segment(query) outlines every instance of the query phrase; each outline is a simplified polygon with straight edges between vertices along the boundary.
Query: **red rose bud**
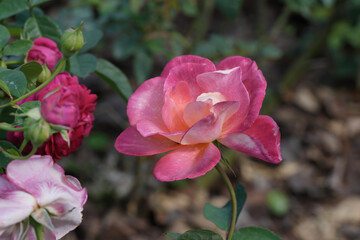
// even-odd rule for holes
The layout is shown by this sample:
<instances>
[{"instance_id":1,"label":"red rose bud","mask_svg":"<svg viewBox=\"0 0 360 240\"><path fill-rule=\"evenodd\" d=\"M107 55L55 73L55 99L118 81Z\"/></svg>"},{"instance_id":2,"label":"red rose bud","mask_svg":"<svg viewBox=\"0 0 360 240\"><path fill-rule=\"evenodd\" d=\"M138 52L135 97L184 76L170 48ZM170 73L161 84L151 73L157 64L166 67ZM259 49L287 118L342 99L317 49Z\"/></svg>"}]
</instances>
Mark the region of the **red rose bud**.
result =
<instances>
[{"instance_id":1,"label":"red rose bud","mask_svg":"<svg viewBox=\"0 0 360 240\"><path fill-rule=\"evenodd\" d=\"M45 63L44 65L42 65L43 70L42 71L38 77L37 79L37 83L40 84L44 82L51 77L51 72L47 66L46 65Z\"/></svg>"},{"instance_id":2,"label":"red rose bud","mask_svg":"<svg viewBox=\"0 0 360 240\"><path fill-rule=\"evenodd\" d=\"M27 140L31 141L31 142L34 147L38 147L42 145L50 136L51 129L49 124L43 119L42 118L39 120L35 120L31 118L27 118L24 123L24 127L26 127L26 129L24 132L24 138Z\"/></svg>"},{"instance_id":3,"label":"red rose bud","mask_svg":"<svg viewBox=\"0 0 360 240\"><path fill-rule=\"evenodd\" d=\"M55 66L56 66L58 61L63 57L62 53L59 50L55 42L50 39L43 37L35 39L32 47L28 52L26 58L26 62L35 61L39 62L41 65L46 64L50 71L54 71Z\"/></svg>"},{"instance_id":4,"label":"red rose bud","mask_svg":"<svg viewBox=\"0 0 360 240\"><path fill-rule=\"evenodd\" d=\"M41 107L41 113L46 121L52 124L64 126L74 128L78 122L80 113L79 106L78 92L74 91L75 89L69 86L64 86L53 93L44 97Z\"/></svg>"},{"instance_id":5,"label":"red rose bud","mask_svg":"<svg viewBox=\"0 0 360 240\"><path fill-rule=\"evenodd\" d=\"M61 39L62 47L65 54L65 55L70 56L81 49L84 45L84 39L82 31L82 26L81 24L78 28L74 29L71 28L71 29L66 30Z\"/></svg>"}]
</instances>

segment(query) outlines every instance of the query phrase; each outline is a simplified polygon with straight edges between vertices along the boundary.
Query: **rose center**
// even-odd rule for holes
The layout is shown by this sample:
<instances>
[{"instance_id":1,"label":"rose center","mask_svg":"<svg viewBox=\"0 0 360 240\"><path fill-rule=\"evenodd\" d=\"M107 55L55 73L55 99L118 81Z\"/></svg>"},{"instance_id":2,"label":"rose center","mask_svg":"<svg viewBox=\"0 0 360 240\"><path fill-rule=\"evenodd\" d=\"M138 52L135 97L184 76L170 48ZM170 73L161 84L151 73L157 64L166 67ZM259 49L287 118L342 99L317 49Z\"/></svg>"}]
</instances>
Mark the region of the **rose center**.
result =
<instances>
[{"instance_id":1,"label":"rose center","mask_svg":"<svg viewBox=\"0 0 360 240\"><path fill-rule=\"evenodd\" d=\"M203 93L197 97L196 101L199 101L209 103L210 100L212 105L214 105L219 102L225 101L227 99L219 92L209 92L207 93Z\"/></svg>"}]
</instances>

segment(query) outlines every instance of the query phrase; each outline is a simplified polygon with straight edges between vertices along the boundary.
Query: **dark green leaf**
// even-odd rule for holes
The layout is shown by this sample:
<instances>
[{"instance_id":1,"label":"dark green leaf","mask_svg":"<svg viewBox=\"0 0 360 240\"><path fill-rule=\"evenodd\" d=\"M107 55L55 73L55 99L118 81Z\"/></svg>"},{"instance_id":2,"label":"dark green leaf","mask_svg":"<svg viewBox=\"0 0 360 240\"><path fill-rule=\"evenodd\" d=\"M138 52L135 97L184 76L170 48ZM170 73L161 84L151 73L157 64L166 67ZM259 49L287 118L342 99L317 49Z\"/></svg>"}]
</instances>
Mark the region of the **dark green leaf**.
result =
<instances>
[{"instance_id":1,"label":"dark green leaf","mask_svg":"<svg viewBox=\"0 0 360 240\"><path fill-rule=\"evenodd\" d=\"M9 97L10 95L10 97L12 100L12 96L8 87L5 82L4 83L1 79L0 82L0 87Z\"/></svg>"},{"instance_id":2,"label":"dark green leaf","mask_svg":"<svg viewBox=\"0 0 360 240\"><path fill-rule=\"evenodd\" d=\"M34 79L35 79L39 76L42 71L42 66L37 62L32 61L24 64L19 68L20 71L24 73L26 77L29 82Z\"/></svg>"},{"instance_id":3,"label":"dark green leaf","mask_svg":"<svg viewBox=\"0 0 360 240\"><path fill-rule=\"evenodd\" d=\"M33 44L33 42L29 40L17 40L13 42L6 46L5 46L3 54L5 55L12 56L19 56L23 55L28 51L29 51Z\"/></svg>"},{"instance_id":4,"label":"dark green leaf","mask_svg":"<svg viewBox=\"0 0 360 240\"><path fill-rule=\"evenodd\" d=\"M132 34L128 36L123 36L119 37L114 43L113 46L113 55L115 59L121 60L126 58L135 53L138 48L139 47L138 42L139 41L136 35L137 34Z\"/></svg>"},{"instance_id":5,"label":"dark green leaf","mask_svg":"<svg viewBox=\"0 0 360 240\"><path fill-rule=\"evenodd\" d=\"M179 237L183 234L177 233L166 233L166 237L173 239L179 239Z\"/></svg>"},{"instance_id":6,"label":"dark green leaf","mask_svg":"<svg viewBox=\"0 0 360 240\"><path fill-rule=\"evenodd\" d=\"M220 11L224 16L232 19L236 18L240 10L240 8L242 4L242 0L216 0L217 7L218 7Z\"/></svg>"},{"instance_id":7,"label":"dark green leaf","mask_svg":"<svg viewBox=\"0 0 360 240\"><path fill-rule=\"evenodd\" d=\"M9 39L10 38L10 34L8 30L5 26L1 25L0 26L0 49L2 49L5 45Z\"/></svg>"},{"instance_id":8,"label":"dark green leaf","mask_svg":"<svg viewBox=\"0 0 360 240\"><path fill-rule=\"evenodd\" d=\"M223 240L222 237L218 234L209 230L190 230L181 235L178 239L181 240Z\"/></svg>"},{"instance_id":9,"label":"dark green leaf","mask_svg":"<svg viewBox=\"0 0 360 240\"><path fill-rule=\"evenodd\" d=\"M26 0L2 0L0 3L0 20L1 20L14 15L23 11L29 9L29 8L28 4Z\"/></svg>"},{"instance_id":10,"label":"dark green leaf","mask_svg":"<svg viewBox=\"0 0 360 240\"><path fill-rule=\"evenodd\" d=\"M204 217L211 221L218 227L223 230L227 230L230 226L231 219L232 213L232 204L230 200L224 207L220 208L214 206L208 203L205 205L204 210ZM246 200L246 192L244 188L240 182L236 186L235 191L237 202L237 217L238 217L241 211Z\"/></svg>"},{"instance_id":11,"label":"dark green leaf","mask_svg":"<svg viewBox=\"0 0 360 240\"><path fill-rule=\"evenodd\" d=\"M61 35L61 31L55 22L50 18L46 16L38 16L36 17L32 17L27 20L24 26L24 37L27 39L33 40L40 37L45 37L49 38L53 40L57 43L59 44L60 43Z\"/></svg>"},{"instance_id":12,"label":"dark green leaf","mask_svg":"<svg viewBox=\"0 0 360 240\"><path fill-rule=\"evenodd\" d=\"M83 47L80 51L80 53L85 52L91 49L96 46L103 36L103 34L100 30L94 29L96 30L85 31L83 32L85 44Z\"/></svg>"},{"instance_id":13,"label":"dark green leaf","mask_svg":"<svg viewBox=\"0 0 360 240\"><path fill-rule=\"evenodd\" d=\"M12 95L18 97L22 96L25 93L27 85L27 81L25 76L21 71L15 70L7 70L0 72L0 80L2 80L8 87Z\"/></svg>"},{"instance_id":14,"label":"dark green leaf","mask_svg":"<svg viewBox=\"0 0 360 240\"><path fill-rule=\"evenodd\" d=\"M121 70L114 65L108 61L104 59L98 59L95 73L103 80L113 89L126 101L128 100L132 93L132 90L128 80Z\"/></svg>"},{"instance_id":15,"label":"dark green leaf","mask_svg":"<svg viewBox=\"0 0 360 240\"><path fill-rule=\"evenodd\" d=\"M145 81L148 77L151 71L153 62L152 63L152 58L144 51L141 50L136 53L133 64L133 71L139 85Z\"/></svg>"},{"instance_id":16,"label":"dark green leaf","mask_svg":"<svg viewBox=\"0 0 360 240\"><path fill-rule=\"evenodd\" d=\"M47 2L52 1L50 0L30 0L30 5L33 7L44 3Z\"/></svg>"},{"instance_id":17,"label":"dark green leaf","mask_svg":"<svg viewBox=\"0 0 360 240\"><path fill-rule=\"evenodd\" d=\"M41 106L41 102L39 101L27 101L29 102L24 102L24 103L20 105L20 108L16 110L15 120L14 121L14 125L18 126L23 125L24 117L18 116L18 114L20 114L25 113L34 108L40 107Z\"/></svg>"},{"instance_id":18,"label":"dark green leaf","mask_svg":"<svg viewBox=\"0 0 360 240\"><path fill-rule=\"evenodd\" d=\"M232 238L232 240L281 240L281 238L270 231L266 229L257 227L248 227L240 229L238 231L234 232L234 234Z\"/></svg>"},{"instance_id":19,"label":"dark green leaf","mask_svg":"<svg viewBox=\"0 0 360 240\"><path fill-rule=\"evenodd\" d=\"M78 76L83 78L87 77L90 73L95 71L97 62L97 60L95 56L91 54L83 54L79 55L73 55L70 59L70 65L71 73Z\"/></svg>"},{"instance_id":20,"label":"dark green leaf","mask_svg":"<svg viewBox=\"0 0 360 240\"><path fill-rule=\"evenodd\" d=\"M0 140L0 144L1 148L5 149L6 150L11 149L17 153L19 153L18 149L11 143L7 141L3 140ZM12 159L7 157L2 153L0 151L0 167L5 168L7 167L8 163L9 163L13 160Z\"/></svg>"}]
</instances>

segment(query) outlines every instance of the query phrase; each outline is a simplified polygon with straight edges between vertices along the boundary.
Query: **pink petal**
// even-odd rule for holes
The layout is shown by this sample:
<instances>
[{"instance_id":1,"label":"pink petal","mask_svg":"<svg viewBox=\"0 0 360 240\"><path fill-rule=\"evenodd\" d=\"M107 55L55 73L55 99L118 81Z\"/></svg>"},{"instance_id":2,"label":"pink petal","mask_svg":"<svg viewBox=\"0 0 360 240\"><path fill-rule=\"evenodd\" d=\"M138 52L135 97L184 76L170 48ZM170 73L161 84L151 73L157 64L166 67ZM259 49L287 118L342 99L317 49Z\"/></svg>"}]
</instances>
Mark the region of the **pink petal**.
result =
<instances>
[{"instance_id":1,"label":"pink petal","mask_svg":"<svg viewBox=\"0 0 360 240\"><path fill-rule=\"evenodd\" d=\"M209 60L208 59L197 56L191 55L183 55L185 56L180 56L173 59L165 66L161 74L161 77L166 78L171 70L173 68L185 63L196 63L198 64L212 66L210 67L214 68L214 64Z\"/></svg>"},{"instance_id":2,"label":"pink petal","mask_svg":"<svg viewBox=\"0 0 360 240\"><path fill-rule=\"evenodd\" d=\"M133 93L128 102L127 109L127 114L131 125L135 125L138 121L144 119L149 120L157 124L159 128L166 129L166 127L163 123L161 112L162 112L162 107L164 104L164 100L163 87L164 81L161 77L156 77L146 81Z\"/></svg>"},{"instance_id":3,"label":"pink petal","mask_svg":"<svg viewBox=\"0 0 360 240\"><path fill-rule=\"evenodd\" d=\"M219 141L226 146L233 149L263 160L269 162L274 163L278 163L282 160L280 150L280 135L279 128L275 121L271 117L265 116L259 116L254 123L249 129L242 133L236 133L228 135L219 139Z\"/></svg>"},{"instance_id":4,"label":"pink petal","mask_svg":"<svg viewBox=\"0 0 360 240\"><path fill-rule=\"evenodd\" d=\"M56 239L60 239L64 236L69 232L73 230L78 226L79 226L82 220L82 208L75 208L71 212L69 208L69 213L66 214L62 216L53 216L51 217L52 223L55 228L54 234L56 235Z\"/></svg>"},{"instance_id":5,"label":"pink petal","mask_svg":"<svg viewBox=\"0 0 360 240\"><path fill-rule=\"evenodd\" d=\"M265 91L267 83L261 71L258 67L255 62L248 58L237 56L233 57L230 57L223 60L218 64L216 66L217 70L226 70L235 68L240 66L242 73L242 81L248 92L250 100L249 112L245 120L238 126L237 131L242 131L250 127L256 119L258 117L260 109L262 105L263 100L265 96Z\"/></svg>"},{"instance_id":6,"label":"pink petal","mask_svg":"<svg viewBox=\"0 0 360 240\"><path fill-rule=\"evenodd\" d=\"M223 123L231 117L235 113L236 113L240 106L239 102L231 101L226 101L224 102L220 102L214 105L212 109L214 113L203 119L199 121L195 124L186 132L181 141L181 144L186 145L201 143L208 143L213 141L217 139L221 134L223 127Z\"/></svg>"},{"instance_id":7,"label":"pink petal","mask_svg":"<svg viewBox=\"0 0 360 240\"><path fill-rule=\"evenodd\" d=\"M197 96L201 94L202 93L196 81L197 76L200 74L207 72L215 71L216 70L214 65L210 65L194 63L185 63L178 66L172 68L167 77L164 84L164 91L166 91L171 88L175 86L180 82L183 81L187 83L190 90L192 99L195 100Z\"/></svg>"},{"instance_id":8,"label":"pink petal","mask_svg":"<svg viewBox=\"0 0 360 240\"><path fill-rule=\"evenodd\" d=\"M156 123L155 123L150 120L143 119L145 120L139 120L136 124L136 128L140 134L144 137L147 137L169 131L165 128L161 128L164 127L160 125L160 126Z\"/></svg>"},{"instance_id":9,"label":"pink petal","mask_svg":"<svg viewBox=\"0 0 360 240\"><path fill-rule=\"evenodd\" d=\"M174 87L167 89L165 96L165 103L162 109L162 117L164 121L170 132L184 131L188 129L188 127L185 123L183 119L183 112L185 107L188 103L192 101L190 90L187 82L183 81L179 81Z\"/></svg>"},{"instance_id":10,"label":"pink petal","mask_svg":"<svg viewBox=\"0 0 360 240\"><path fill-rule=\"evenodd\" d=\"M37 203L42 207L52 203L59 202L63 204L68 204L74 207L82 207L87 198L87 193L86 189L80 189L66 178L64 171L59 165L54 163L51 157L35 155L27 160L15 160L9 163L7 167L7 176L10 181L32 195L37 199Z\"/></svg>"},{"instance_id":11,"label":"pink petal","mask_svg":"<svg viewBox=\"0 0 360 240\"><path fill-rule=\"evenodd\" d=\"M184 110L183 117L184 120L186 124L190 127L194 125L197 122L211 114L211 113L210 109L211 105L207 103L199 101L195 101L197 102L192 102L187 105Z\"/></svg>"},{"instance_id":12,"label":"pink petal","mask_svg":"<svg viewBox=\"0 0 360 240\"><path fill-rule=\"evenodd\" d=\"M195 178L204 174L212 169L219 162L220 158L220 151L211 143L209 144L200 144L182 147L176 150L172 151L161 158L157 163L154 168L154 177L160 181L170 181L179 180L187 178Z\"/></svg>"},{"instance_id":13,"label":"pink petal","mask_svg":"<svg viewBox=\"0 0 360 240\"><path fill-rule=\"evenodd\" d=\"M120 134L116 140L115 144L115 148L121 153L131 155L141 156L146 155L151 155L171 150L177 148L178 144L164 137L159 135L155 135L147 137L143 137L136 129L135 127L129 127Z\"/></svg>"}]
</instances>

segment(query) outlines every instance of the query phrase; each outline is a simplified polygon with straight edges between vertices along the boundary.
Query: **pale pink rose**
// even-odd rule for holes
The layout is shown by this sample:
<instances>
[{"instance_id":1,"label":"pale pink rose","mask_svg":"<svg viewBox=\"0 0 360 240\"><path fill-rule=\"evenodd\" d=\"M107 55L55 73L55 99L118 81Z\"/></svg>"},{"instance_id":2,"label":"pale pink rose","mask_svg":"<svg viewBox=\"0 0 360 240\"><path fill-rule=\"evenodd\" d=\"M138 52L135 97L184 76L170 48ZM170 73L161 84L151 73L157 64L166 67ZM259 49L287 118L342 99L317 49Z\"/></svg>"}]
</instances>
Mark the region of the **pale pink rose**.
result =
<instances>
[{"instance_id":1,"label":"pale pink rose","mask_svg":"<svg viewBox=\"0 0 360 240\"><path fill-rule=\"evenodd\" d=\"M268 116L258 116L265 95L266 83L262 73L258 68L255 62L250 59L242 57L228 57L215 66L210 60L201 57L188 55L177 57L166 65L160 77L155 77L144 82L129 99L127 113L131 126L121 133L116 140L115 147L121 153L132 155L151 155L172 150L161 158L154 167L154 176L161 181L170 181L197 177L204 174L210 170L219 162L221 155L219 149L213 144L215 140L233 149L272 163L277 163L281 162L279 128L273 119Z\"/></svg>"},{"instance_id":2,"label":"pale pink rose","mask_svg":"<svg viewBox=\"0 0 360 240\"><path fill-rule=\"evenodd\" d=\"M26 58L26 62L35 61L39 62L42 66L45 63L50 70L50 71L54 71L54 69L57 63L63 56L61 52L59 50L56 44L53 40L43 37L34 40L32 48L28 51Z\"/></svg>"},{"instance_id":3,"label":"pale pink rose","mask_svg":"<svg viewBox=\"0 0 360 240\"><path fill-rule=\"evenodd\" d=\"M20 236L26 236L26 240L36 240L36 236L32 225L28 229L29 223L28 221L30 216L36 221L45 227L44 239L59 239L69 232L76 228L82 222L82 210L87 198L87 192L85 188L82 188L78 180L71 176L65 176L62 168L54 162L50 156L40 156L36 155L26 160L14 160L8 164L6 171L6 175L0 175L0 239L24 239Z\"/></svg>"}]
</instances>

